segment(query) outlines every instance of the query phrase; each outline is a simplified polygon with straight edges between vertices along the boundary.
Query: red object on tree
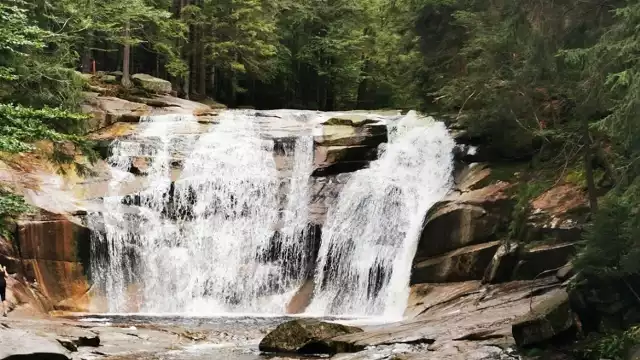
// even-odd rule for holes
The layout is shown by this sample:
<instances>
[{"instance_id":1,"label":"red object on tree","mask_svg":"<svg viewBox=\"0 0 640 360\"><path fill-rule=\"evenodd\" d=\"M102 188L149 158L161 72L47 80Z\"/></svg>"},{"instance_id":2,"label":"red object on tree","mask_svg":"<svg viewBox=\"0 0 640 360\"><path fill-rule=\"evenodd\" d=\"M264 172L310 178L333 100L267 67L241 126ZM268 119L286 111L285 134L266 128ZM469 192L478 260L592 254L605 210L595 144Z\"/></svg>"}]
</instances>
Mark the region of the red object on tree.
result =
<instances>
[{"instance_id":1,"label":"red object on tree","mask_svg":"<svg viewBox=\"0 0 640 360\"><path fill-rule=\"evenodd\" d=\"M94 60L92 60L92 74L94 74L95 76L96 70L96 61Z\"/></svg>"}]
</instances>

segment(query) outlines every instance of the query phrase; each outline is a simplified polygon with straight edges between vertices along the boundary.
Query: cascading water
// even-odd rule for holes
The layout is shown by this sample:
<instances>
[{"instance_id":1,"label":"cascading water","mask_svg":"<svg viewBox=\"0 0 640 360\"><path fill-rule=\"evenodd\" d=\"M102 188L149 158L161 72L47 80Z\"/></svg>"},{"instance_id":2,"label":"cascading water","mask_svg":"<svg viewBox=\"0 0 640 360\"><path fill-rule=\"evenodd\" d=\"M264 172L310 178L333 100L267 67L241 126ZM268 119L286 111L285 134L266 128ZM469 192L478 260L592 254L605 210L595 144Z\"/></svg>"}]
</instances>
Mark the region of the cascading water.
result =
<instances>
[{"instance_id":1,"label":"cascading water","mask_svg":"<svg viewBox=\"0 0 640 360\"><path fill-rule=\"evenodd\" d=\"M412 111L399 122L390 126L389 142L378 160L372 163L370 168L355 172L340 194L336 206L330 210L323 232L315 279L316 287L314 299L310 307L311 312L336 314L402 316L408 295L410 271L413 256L415 252L424 215L430 207L447 193L450 187L452 168L452 151L454 143L443 124L429 119L421 119Z\"/></svg>"},{"instance_id":2,"label":"cascading water","mask_svg":"<svg viewBox=\"0 0 640 360\"><path fill-rule=\"evenodd\" d=\"M369 168L353 173L328 214L318 250L310 220L311 177L314 170L314 127L332 115L327 113L286 111L259 114L248 111L224 111L218 121L205 133L195 117L174 115L152 116L143 120L142 131L130 138L115 141L111 149L112 179L109 196L104 199L104 212L93 220L103 230L94 232L92 267L93 279L108 300L108 312L178 313L213 313L236 312L282 313L289 299L314 272L316 288L309 312L336 315L401 315L406 303L411 264L424 213L449 190L453 143L443 124L422 119L412 112L398 121L389 117L389 143ZM144 190L125 196L128 183L143 178ZM271 115L280 127L274 131L260 120ZM146 176L137 178L130 171L134 166Z\"/></svg>"},{"instance_id":3,"label":"cascading water","mask_svg":"<svg viewBox=\"0 0 640 360\"><path fill-rule=\"evenodd\" d=\"M225 112L210 132L197 136L184 129L198 125L193 117L162 116L146 118L144 131L134 139L113 144L110 162L114 168L112 190L115 195L128 176L123 176L137 157L148 159L147 187L134 197L111 196L105 199L104 232L94 241L95 253L109 254L93 264L96 281L104 290L111 312L132 311L132 303L138 303L133 311L146 312L282 312L287 295L303 282L305 273L291 269L306 266L306 207L309 197L307 182L312 170L312 137L299 135L290 151L295 149L286 207L280 215L277 198L280 182L273 158L273 141L261 137L252 121L252 117L241 112ZM172 184L172 164L183 162L179 178ZM126 211L123 202L137 205L135 214ZM282 229L275 229L280 222Z\"/></svg>"}]
</instances>

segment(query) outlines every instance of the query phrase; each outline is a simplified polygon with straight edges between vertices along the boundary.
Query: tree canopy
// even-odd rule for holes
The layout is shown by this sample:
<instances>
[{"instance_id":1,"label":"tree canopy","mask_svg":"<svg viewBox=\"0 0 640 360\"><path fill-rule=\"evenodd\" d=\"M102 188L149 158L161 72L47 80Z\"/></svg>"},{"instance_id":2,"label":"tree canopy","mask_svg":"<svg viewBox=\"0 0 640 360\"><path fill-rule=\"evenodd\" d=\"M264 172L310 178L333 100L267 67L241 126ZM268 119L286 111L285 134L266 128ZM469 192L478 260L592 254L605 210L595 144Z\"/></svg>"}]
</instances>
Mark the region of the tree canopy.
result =
<instances>
[{"instance_id":1,"label":"tree canopy","mask_svg":"<svg viewBox=\"0 0 640 360\"><path fill-rule=\"evenodd\" d=\"M482 1L473 0L4 0L0 4L0 151L8 153L31 151L34 140L52 141L56 160L70 162L69 149L91 152L81 135L83 116L74 114L81 100L82 78L76 71L122 72L123 82L133 73L146 73L170 80L179 96L200 100L212 98L232 106L253 106L259 108L300 108L324 110L389 108L416 109L444 115L469 131L469 137L483 140L501 160L529 159L579 169L589 192L594 221L585 256L602 248L599 242L612 223L610 217L637 216L639 201L635 195L640 169L640 4L637 0ZM609 235L628 247L637 236L638 222L628 221L615 225L619 231ZM618 256L608 263L609 269L626 262Z\"/></svg>"}]
</instances>

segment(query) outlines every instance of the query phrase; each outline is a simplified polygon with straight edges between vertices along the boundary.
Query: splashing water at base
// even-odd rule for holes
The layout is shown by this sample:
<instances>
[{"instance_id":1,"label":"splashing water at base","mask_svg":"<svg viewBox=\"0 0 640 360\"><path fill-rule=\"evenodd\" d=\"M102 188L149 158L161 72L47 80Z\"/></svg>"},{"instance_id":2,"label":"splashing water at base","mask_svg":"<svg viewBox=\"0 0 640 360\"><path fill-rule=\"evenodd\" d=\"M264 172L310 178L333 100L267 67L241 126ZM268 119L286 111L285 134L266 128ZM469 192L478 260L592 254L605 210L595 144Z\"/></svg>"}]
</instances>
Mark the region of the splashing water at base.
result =
<instances>
[{"instance_id":1,"label":"splashing water at base","mask_svg":"<svg viewBox=\"0 0 640 360\"><path fill-rule=\"evenodd\" d=\"M453 141L444 125L431 119L421 119L415 112L411 112L389 130L389 143L379 159L368 168L354 173L340 194L336 206L329 212L327 222L324 227L315 280L317 285L309 312L331 314L402 316L409 293L409 281L412 259L416 249L424 216L430 207L447 194L451 184Z\"/></svg>"},{"instance_id":2,"label":"splashing water at base","mask_svg":"<svg viewBox=\"0 0 640 360\"><path fill-rule=\"evenodd\" d=\"M306 208L309 196L307 182L312 170L312 138L303 134L297 137L289 152L294 152L291 176L284 180L279 177L274 161L272 140L263 138L254 124L255 118L242 112L226 112L210 132L201 135L184 130L197 124L195 118L175 116L152 117L145 119L144 129L137 138L118 142L113 145L110 161L113 167L112 194L117 194L119 189L132 175L127 172L135 158L148 158L147 187L132 198L115 195L105 199L104 230L94 241L94 254L104 254L91 264L97 282L104 290L110 312L170 313L282 312L287 300L304 279L306 273L292 270L306 267ZM290 190L282 216L276 199L282 181L288 181ZM172 167L178 161L182 166L179 178L172 183ZM277 232L278 254L273 256L274 237ZM282 229L276 229L277 223L282 223ZM135 206L127 208L122 203Z\"/></svg>"},{"instance_id":3,"label":"splashing water at base","mask_svg":"<svg viewBox=\"0 0 640 360\"><path fill-rule=\"evenodd\" d=\"M279 111L277 118L282 127L267 135L256 113L229 111L219 115L219 122L204 134L194 116L167 115L144 118L140 134L113 143L109 162L113 166L110 196L104 199L104 211L99 218L103 231L94 232L92 264L92 277L107 299L108 311L114 313L210 314L233 313L283 314L287 303L315 269L315 291L308 314L395 317L402 315L408 296L410 270L424 216L429 208L447 193L451 179L453 142L443 124L410 113L399 121L390 118L389 142L381 151L381 157L368 168L354 173L330 210L323 231L318 260L311 258L315 252L309 208L314 157L313 126L331 115L312 112ZM125 189L135 176L129 172L141 159L145 160L143 190L127 196ZM288 159L280 163L275 159L279 155ZM295 122L304 124L299 130Z\"/></svg>"}]
</instances>

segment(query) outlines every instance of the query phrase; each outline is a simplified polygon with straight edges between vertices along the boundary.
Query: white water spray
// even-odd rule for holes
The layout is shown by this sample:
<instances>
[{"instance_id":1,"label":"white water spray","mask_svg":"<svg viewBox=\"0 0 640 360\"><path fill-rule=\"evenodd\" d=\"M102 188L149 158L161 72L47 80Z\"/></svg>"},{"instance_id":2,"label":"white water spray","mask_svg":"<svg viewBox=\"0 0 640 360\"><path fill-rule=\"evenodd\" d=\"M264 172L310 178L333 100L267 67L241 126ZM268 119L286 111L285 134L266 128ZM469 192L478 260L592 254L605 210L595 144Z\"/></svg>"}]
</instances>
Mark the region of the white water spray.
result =
<instances>
[{"instance_id":1,"label":"white water spray","mask_svg":"<svg viewBox=\"0 0 640 360\"><path fill-rule=\"evenodd\" d=\"M309 227L310 178L314 169L313 125L331 115L312 112L280 111L271 113L281 126L274 130L268 121L252 112L226 111L219 116L219 122L204 134L195 117L174 115L155 116L144 119L141 131L133 137L113 142L109 161L113 168L110 196L104 199L103 230L94 232L92 267L92 277L107 299L109 312L213 314L228 313L283 313L288 300L315 269L315 293L309 312L319 314L400 316L406 304L411 263L416 248L423 217L429 208L447 193L450 185L453 143L443 124L423 119L412 113L390 126L389 143L369 168L353 173L328 215L317 260L310 257L315 253L313 228ZM134 166L145 174L143 190L129 196L119 196L134 177L129 171Z\"/></svg>"},{"instance_id":2,"label":"white water spray","mask_svg":"<svg viewBox=\"0 0 640 360\"><path fill-rule=\"evenodd\" d=\"M307 266L306 231L308 192L307 182L312 170L312 140L310 136L300 136L295 140L293 167L289 181L290 192L284 214L280 214L277 197L281 179L276 170L273 154L273 141L262 137L254 127L252 117L242 112L225 112L210 132L198 136L196 131L178 131L197 124L194 118L164 116L145 119L144 129L137 138L113 144L110 162L114 168L112 185L113 195L131 174L126 172L135 158L143 157L148 160L147 187L133 197L112 196L105 199L104 233L94 241L95 253L109 254L93 264L96 281L103 287L111 312L176 313L267 312L282 313L287 296L304 280L304 272L292 270ZM172 164L183 164L179 178L172 183ZM136 205L134 213L125 210L122 202ZM275 228L281 222L282 229Z\"/></svg>"},{"instance_id":3,"label":"white water spray","mask_svg":"<svg viewBox=\"0 0 640 360\"><path fill-rule=\"evenodd\" d=\"M448 192L451 183L453 142L444 125L429 119L420 119L416 113L411 112L399 122L391 126L389 133L389 143L379 159L371 164L370 168L354 173L340 195L336 206L330 210L322 235L322 242L316 271L314 300L309 309L312 313L317 312L333 314L402 316L407 302L412 258L415 253L423 219L428 209Z\"/></svg>"}]
</instances>

